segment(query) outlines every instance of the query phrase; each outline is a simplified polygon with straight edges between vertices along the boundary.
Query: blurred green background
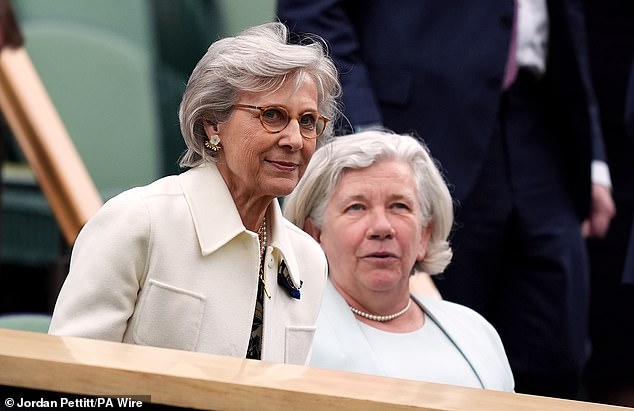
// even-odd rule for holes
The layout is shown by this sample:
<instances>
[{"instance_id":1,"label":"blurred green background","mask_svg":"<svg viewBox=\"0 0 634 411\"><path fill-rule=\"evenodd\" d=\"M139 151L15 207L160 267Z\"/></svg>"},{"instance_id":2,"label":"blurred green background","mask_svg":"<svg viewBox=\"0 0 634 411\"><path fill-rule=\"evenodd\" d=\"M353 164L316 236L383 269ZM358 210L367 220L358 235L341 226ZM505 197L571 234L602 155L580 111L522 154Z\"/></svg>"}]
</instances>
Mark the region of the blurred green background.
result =
<instances>
[{"instance_id":1,"label":"blurred green background","mask_svg":"<svg viewBox=\"0 0 634 411\"><path fill-rule=\"evenodd\" d=\"M177 109L189 74L210 43L223 36L234 34L247 27L274 19L275 0L12 0L29 55L94 182L105 200L130 187L146 184L160 177L178 172L178 159L184 148L178 124ZM0 130L5 146L3 163L0 230L0 314L18 312L50 312L66 272L70 252L31 171L4 120L0 118Z\"/></svg>"}]
</instances>

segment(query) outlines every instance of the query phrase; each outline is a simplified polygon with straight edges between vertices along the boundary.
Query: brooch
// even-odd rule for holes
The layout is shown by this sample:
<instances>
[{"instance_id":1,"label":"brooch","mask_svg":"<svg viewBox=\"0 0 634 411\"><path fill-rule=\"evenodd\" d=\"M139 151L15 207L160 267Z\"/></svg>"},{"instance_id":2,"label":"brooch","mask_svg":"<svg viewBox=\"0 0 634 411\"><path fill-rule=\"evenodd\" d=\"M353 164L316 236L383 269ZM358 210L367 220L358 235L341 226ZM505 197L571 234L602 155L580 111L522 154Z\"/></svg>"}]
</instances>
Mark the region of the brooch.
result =
<instances>
[{"instance_id":1,"label":"brooch","mask_svg":"<svg viewBox=\"0 0 634 411\"><path fill-rule=\"evenodd\" d=\"M300 283L299 287L296 287L291 280L289 272L284 260L282 260L279 266L277 275L277 279L278 285L282 286L289 294L291 297L299 300L301 296L300 289L304 283L300 279Z\"/></svg>"}]
</instances>

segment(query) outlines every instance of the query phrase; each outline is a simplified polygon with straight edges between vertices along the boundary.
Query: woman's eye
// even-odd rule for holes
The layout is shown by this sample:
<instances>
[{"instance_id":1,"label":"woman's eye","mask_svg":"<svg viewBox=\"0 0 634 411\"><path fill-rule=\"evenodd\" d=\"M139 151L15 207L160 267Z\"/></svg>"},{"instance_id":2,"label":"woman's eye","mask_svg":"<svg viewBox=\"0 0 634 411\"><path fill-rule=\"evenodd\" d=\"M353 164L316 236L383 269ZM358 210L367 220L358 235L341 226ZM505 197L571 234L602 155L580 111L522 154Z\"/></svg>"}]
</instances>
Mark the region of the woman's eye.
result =
<instances>
[{"instance_id":1,"label":"woman's eye","mask_svg":"<svg viewBox=\"0 0 634 411\"><path fill-rule=\"evenodd\" d=\"M262 113L262 117L265 121L270 122L274 122L279 121L285 117L285 114L280 110L276 108L271 108L264 110Z\"/></svg>"},{"instance_id":2,"label":"woman's eye","mask_svg":"<svg viewBox=\"0 0 634 411\"><path fill-rule=\"evenodd\" d=\"M405 210L409 210L410 208L407 204L403 203L395 203L390 207L397 209Z\"/></svg>"},{"instance_id":3,"label":"woman's eye","mask_svg":"<svg viewBox=\"0 0 634 411\"><path fill-rule=\"evenodd\" d=\"M365 209L365 207L361 204L354 204L347 206L345 210L346 212L353 211L360 211Z\"/></svg>"},{"instance_id":4,"label":"woman's eye","mask_svg":"<svg viewBox=\"0 0 634 411\"><path fill-rule=\"evenodd\" d=\"M316 121L316 117L313 114L307 113L302 115L299 118L299 122L300 126L306 128L310 128L312 129L315 125Z\"/></svg>"}]
</instances>

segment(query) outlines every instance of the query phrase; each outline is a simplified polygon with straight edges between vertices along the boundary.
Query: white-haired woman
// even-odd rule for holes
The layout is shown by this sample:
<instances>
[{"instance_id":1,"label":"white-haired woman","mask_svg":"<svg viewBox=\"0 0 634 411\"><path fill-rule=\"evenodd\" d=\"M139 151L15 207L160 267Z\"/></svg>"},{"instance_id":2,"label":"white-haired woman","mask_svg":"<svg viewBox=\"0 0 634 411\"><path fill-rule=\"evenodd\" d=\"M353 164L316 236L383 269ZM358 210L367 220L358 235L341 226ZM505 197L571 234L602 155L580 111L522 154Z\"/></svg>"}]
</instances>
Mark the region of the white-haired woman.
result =
<instances>
[{"instance_id":1,"label":"white-haired woman","mask_svg":"<svg viewBox=\"0 0 634 411\"><path fill-rule=\"evenodd\" d=\"M179 112L182 133L188 148L180 164L189 170L125 192L110 200L85 226L74 245L68 277L58 298L49 332L60 335L70 335L304 365L309 352L319 306L326 281L326 262L322 251L309 236L283 218L276 197L289 194L301 178L319 139L331 134L330 122L336 114L336 100L340 92L336 69L319 41L304 41L300 46L289 43L287 28L279 23L267 23L213 43L194 69L186 87Z\"/></svg>"},{"instance_id":2,"label":"white-haired woman","mask_svg":"<svg viewBox=\"0 0 634 411\"><path fill-rule=\"evenodd\" d=\"M425 147L411 136L394 134L386 131L369 131L338 138L316 151L304 176L292 194L285 199L284 212L287 218L312 235L321 245L328 259L329 281L319 317L310 365L320 367L386 376L498 390L514 391L513 377L503 346L495 329L481 316L469 308L438 299L410 294L410 276L416 269L432 274L441 273L451 260L452 252L447 239L453 223L452 201L445 182Z\"/></svg>"}]
</instances>

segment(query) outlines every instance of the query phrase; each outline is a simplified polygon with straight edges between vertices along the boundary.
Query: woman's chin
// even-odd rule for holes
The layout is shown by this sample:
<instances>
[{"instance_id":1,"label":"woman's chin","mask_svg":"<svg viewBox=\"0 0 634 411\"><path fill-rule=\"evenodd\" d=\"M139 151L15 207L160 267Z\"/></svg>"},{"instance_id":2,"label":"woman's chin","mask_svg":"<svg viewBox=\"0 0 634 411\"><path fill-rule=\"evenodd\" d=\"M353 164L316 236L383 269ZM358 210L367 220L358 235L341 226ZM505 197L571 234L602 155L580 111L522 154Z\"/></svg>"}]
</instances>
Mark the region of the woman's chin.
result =
<instances>
[{"instance_id":1,"label":"woman's chin","mask_svg":"<svg viewBox=\"0 0 634 411\"><path fill-rule=\"evenodd\" d=\"M275 197L281 197L289 195L294 189L297 185L298 181L296 180L286 180L282 181L276 181L271 185L270 190L271 195Z\"/></svg>"}]
</instances>

